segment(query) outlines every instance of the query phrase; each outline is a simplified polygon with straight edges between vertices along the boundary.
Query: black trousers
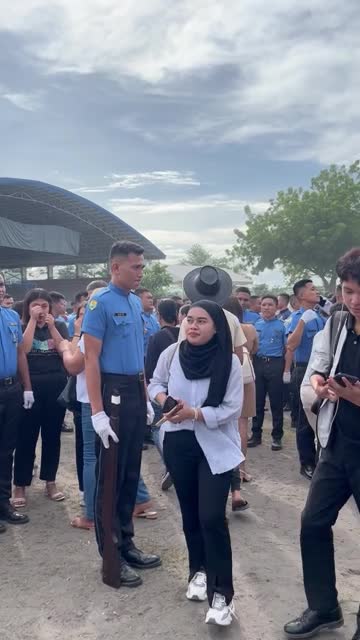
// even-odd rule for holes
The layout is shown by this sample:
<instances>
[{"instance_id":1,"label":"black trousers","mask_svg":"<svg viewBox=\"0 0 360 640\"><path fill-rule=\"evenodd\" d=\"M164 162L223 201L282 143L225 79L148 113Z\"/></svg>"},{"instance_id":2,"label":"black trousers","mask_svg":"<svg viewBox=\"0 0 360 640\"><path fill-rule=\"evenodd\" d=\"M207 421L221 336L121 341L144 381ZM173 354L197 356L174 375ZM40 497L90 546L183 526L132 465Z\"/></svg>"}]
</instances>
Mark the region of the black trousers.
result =
<instances>
[{"instance_id":1,"label":"black trousers","mask_svg":"<svg viewBox=\"0 0 360 640\"><path fill-rule=\"evenodd\" d=\"M284 358L271 358L265 359L254 356L254 363L256 390L256 417L253 418L252 425L252 433L255 438L261 439L263 426L266 395L269 395L273 427L271 437L276 440L281 440L283 436L283 384Z\"/></svg>"},{"instance_id":2,"label":"black trousers","mask_svg":"<svg viewBox=\"0 0 360 640\"><path fill-rule=\"evenodd\" d=\"M107 374L102 376L104 408L107 414L111 414L111 395L114 389L118 390L121 396L118 453L117 484L116 499L117 530L119 534L119 552L125 551L134 547L133 538L134 534L133 521L133 511L135 505L140 471L143 443L146 424L146 405L144 383L132 376L119 376ZM99 438L97 438L96 450L97 456L96 474L97 482L95 494L95 524L97 541L100 555L102 555L104 536L102 518L104 474L105 470L102 456L103 448Z\"/></svg>"},{"instance_id":3,"label":"black trousers","mask_svg":"<svg viewBox=\"0 0 360 640\"><path fill-rule=\"evenodd\" d=\"M84 492L83 481L83 469L84 465L83 442L82 422L81 411L81 403L77 403L78 406L72 411L73 415L74 422L75 428L75 446L76 464L76 468L78 480L79 491Z\"/></svg>"},{"instance_id":4,"label":"black trousers","mask_svg":"<svg viewBox=\"0 0 360 640\"><path fill-rule=\"evenodd\" d=\"M301 548L303 568L304 585L309 607L314 610L326 613L337 606L337 596L335 570L333 538L332 528L336 521L340 510L352 494L360 512L360 440L357 446L346 441L335 425L329 445L322 452L312 480L305 508L302 515L301 536Z\"/></svg>"},{"instance_id":5,"label":"black trousers","mask_svg":"<svg viewBox=\"0 0 360 640\"><path fill-rule=\"evenodd\" d=\"M18 383L11 386L0 389L0 504L7 506L11 497L12 468L13 464L13 455L17 439L18 427L21 417L23 409L23 396L22 387Z\"/></svg>"},{"instance_id":6,"label":"black trousers","mask_svg":"<svg viewBox=\"0 0 360 640\"><path fill-rule=\"evenodd\" d=\"M207 575L207 594L210 605L215 591L225 596L228 605L231 601L234 595L232 576L232 556L230 536L226 519L226 504L229 492L232 470L222 474L213 475L201 448L196 439L194 432L183 430L165 434L164 445L164 460L173 480L182 513L183 526L189 557L190 580L198 570L205 570Z\"/></svg>"},{"instance_id":7,"label":"black trousers","mask_svg":"<svg viewBox=\"0 0 360 640\"><path fill-rule=\"evenodd\" d=\"M293 408L296 425L296 439L300 462L301 465L309 465L315 467L316 461L315 434L308 421L301 402L300 393L301 385L306 371L307 365L296 365L293 370L292 375L293 401Z\"/></svg>"},{"instance_id":8,"label":"black trousers","mask_svg":"<svg viewBox=\"0 0 360 640\"><path fill-rule=\"evenodd\" d=\"M66 384L66 377L57 375L51 376L51 374L46 379L41 375L41 381L32 379L32 383L35 401L33 407L28 410L23 409L19 425L14 464L14 485L23 487L31 485L36 446L40 432L42 441L41 454L40 479L49 482L55 481L60 459L61 439L61 429L66 411L58 404L57 399Z\"/></svg>"}]
</instances>

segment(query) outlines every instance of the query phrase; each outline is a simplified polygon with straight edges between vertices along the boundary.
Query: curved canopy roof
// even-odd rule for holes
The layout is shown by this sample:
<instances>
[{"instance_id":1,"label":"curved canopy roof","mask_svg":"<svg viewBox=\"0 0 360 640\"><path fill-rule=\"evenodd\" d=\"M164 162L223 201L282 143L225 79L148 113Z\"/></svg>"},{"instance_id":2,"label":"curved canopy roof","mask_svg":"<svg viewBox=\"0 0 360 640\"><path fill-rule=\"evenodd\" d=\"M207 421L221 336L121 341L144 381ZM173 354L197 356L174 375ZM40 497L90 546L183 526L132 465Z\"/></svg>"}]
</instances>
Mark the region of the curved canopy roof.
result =
<instances>
[{"instance_id":1,"label":"curved canopy roof","mask_svg":"<svg viewBox=\"0 0 360 640\"><path fill-rule=\"evenodd\" d=\"M118 240L135 242L143 245L146 259L162 259L166 256L153 244L133 228L112 213L92 202L67 190L42 182L24 179L0 178L0 218L27 225L44 225L62 227L79 234L80 243L78 255L67 255L63 253L51 253L47 251L35 251L27 249L18 249L3 246L0 237L0 268L13 268L33 266L100 263L106 262L111 245Z\"/></svg>"}]
</instances>

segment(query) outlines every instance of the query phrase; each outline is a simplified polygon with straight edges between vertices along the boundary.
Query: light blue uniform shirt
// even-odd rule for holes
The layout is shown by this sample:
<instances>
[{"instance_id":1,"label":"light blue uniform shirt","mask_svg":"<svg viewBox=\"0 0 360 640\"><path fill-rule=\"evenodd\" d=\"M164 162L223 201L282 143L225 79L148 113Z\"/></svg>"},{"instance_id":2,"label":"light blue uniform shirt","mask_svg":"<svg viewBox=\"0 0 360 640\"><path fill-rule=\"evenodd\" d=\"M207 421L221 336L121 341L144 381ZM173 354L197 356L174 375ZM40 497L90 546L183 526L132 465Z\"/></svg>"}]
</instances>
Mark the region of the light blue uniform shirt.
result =
<instances>
[{"instance_id":1,"label":"light blue uniform shirt","mask_svg":"<svg viewBox=\"0 0 360 640\"><path fill-rule=\"evenodd\" d=\"M260 319L260 315L257 313L246 309L243 313L243 323L255 325L256 322Z\"/></svg>"},{"instance_id":2,"label":"light blue uniform shirt","mask_svg":"<svg viewBox=\"0 0 360 640\"><path fill-rule=\"evenodd\" d=\"M326 321L323 317L317 314L317 318L311 321L305 325L302 339L299 346L295 351L295 362L300 363L308 363L311 354L314 336L325 327ZM290 321L286 328L287 334L288 335L294 332L305 310L302 308L297 311L293 312L289 319Z\"/></svg>"},{"instance_id":3,"label":"light blue uniform shirt","mask_svg":"<svg viewBox=\"0 0 360 640\"><path fill-rule=\"evenodd\" d=\"M102 348L100 356L100 372L127 375L134 375L144 371L144 330L141 301L135 294L126 292L110 283L107 287L93 296L87 306L82 327L82 332L102 340Z\"/></svg>"},{"instance_id":4,"label":"light blue uniform shirt","mask_svg":"<svg viewBox=\"0 0 360 640\"><path fill-rule=\"evenodd\" d=\"M281 320L276 317L270 320L261 319L256 322L254 326L257 332L259 341L259 347L256 355L263 357L283 357L285 353L286 336L286 332L284 324Z\"/></svg>"},{"instance_id":5,"label":"light blue uniform shirt","mask_svg":"<svg viewBox=\"0 0 360 640\"><path fill-rule=\"evenodd\" d=\"M143 311L142 316L144 324L144 352L146 357L148 344L150 336L155 334L160 330L160 326L154 314L150 314Z\"/></svg>"},{"instance_id":6,"label":"light blue uniform shirt","mask_svg":"<svg viewBox=\"0 0 360 640\"><path fill-rule=\"evenodd\" d=\"M15 376L17 372L18 361L17 354L17 346L23 342L22 330L19 315L14 311L6 308L0 307L0 379L2 379Z\"/></svg>"}]
</instances>

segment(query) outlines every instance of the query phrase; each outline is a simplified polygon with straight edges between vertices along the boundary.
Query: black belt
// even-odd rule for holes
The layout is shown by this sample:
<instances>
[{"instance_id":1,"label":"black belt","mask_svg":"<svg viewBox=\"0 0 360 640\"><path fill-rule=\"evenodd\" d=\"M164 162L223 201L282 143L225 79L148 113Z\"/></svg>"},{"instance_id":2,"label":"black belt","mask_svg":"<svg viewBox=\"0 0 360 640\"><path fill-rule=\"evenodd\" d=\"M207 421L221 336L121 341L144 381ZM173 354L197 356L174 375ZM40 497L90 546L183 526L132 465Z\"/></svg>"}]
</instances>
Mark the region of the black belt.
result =
<instances>
[{"instance_id":1,"label":"black belt","mask_svg":"<svg viewBox=\"0 0 360 640\"><path fill-rule=\"evenodd\" d=\"M5 377L7 378L0 379L0 388L4 388L12 386L17 383L17 379L14 377Z\"/></svg>"},{"instance_id":2,"label":"black belt","mask_svg":"<svg viewBox=\"0 0 360 640\"><path fill-rule=\"evenodd\" d=\"M284 357L282 356L261 356L255 355L255 359L256 358L264 362L269 362L275 360L284 360Z\"/></svg>"},{"instance_id":3,"label":"black belt","mask_svg":"<svg viewBox=\"0 0 360 640\"><path fill-rule=\"evenodd\" d=\"M119 382L126 383L143 383L145 378L144 377L144 373L142 372L132 375L128 375L112 373L104 373L103 371L102 376L104 379L108 378L112 378L118 380Z\"/></svg>"}]
</instances>

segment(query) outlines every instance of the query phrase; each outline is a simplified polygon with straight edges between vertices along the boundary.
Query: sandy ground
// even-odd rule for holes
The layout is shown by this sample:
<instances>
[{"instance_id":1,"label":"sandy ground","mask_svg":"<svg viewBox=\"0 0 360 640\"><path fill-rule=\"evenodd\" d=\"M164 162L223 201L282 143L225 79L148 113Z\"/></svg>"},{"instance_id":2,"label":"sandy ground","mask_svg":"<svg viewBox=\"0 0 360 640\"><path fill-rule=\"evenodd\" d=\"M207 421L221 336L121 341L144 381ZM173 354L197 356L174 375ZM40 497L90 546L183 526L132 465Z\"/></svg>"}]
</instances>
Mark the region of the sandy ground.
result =
<instances>
[{"instance_id":1,"label":"sandy ground","mask_svg":"<svg viewBox=\"0 0 360 640\"><path fill-rule=\"evenodd\" d=\"M0 640L118 640L125 637L129 640L215 638L254 640L277 640L283 637L282 627L285 622L304 608L298 540L299 518L308 488L307 480L300 478L292 430L287 428L284 451L277 453L270 452L268 432L262 446L250 452L248 466L254 477L253 483L247 485L244 494L251 504L251 509L236 516L230 514L238 620L227 631L204 625L205 604L188 603L185 599L187 569L185 551L176 499L173 489L164 495L158 489L161 471L158 455L154 447L144 453L143 472L159 512L158 521L136 521L136 540L139 548L160 554L164 563L161 569L143 572L144 585L136 590L122 588L117 591L103 585L100 576L100 565L93 534L72 529L69 525L70 518L80 512L74 462L74 436L63 433L62 459L58 478L60 486L66 491L67 499L64 503L52 503L44 497L42 484L36 478L29 494L28 512L32 523L22 527L10 527L0 540L1 595L0 600ZM359 516L350 502L340 515L335 531L338 586L345 616L346 626L337 632L321 635L325 639L350 640L354 631L360 588Z\"/></svg>"}]
</instances>

